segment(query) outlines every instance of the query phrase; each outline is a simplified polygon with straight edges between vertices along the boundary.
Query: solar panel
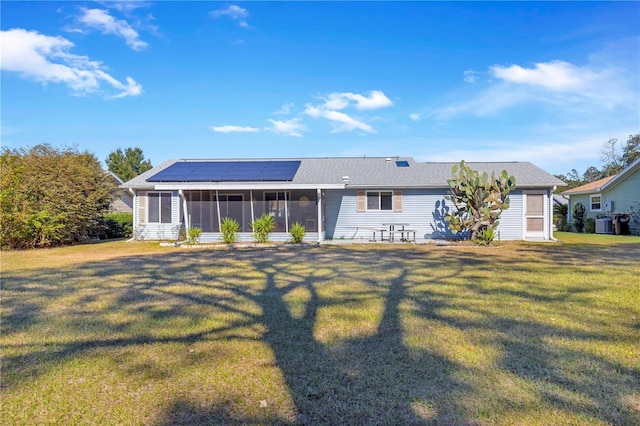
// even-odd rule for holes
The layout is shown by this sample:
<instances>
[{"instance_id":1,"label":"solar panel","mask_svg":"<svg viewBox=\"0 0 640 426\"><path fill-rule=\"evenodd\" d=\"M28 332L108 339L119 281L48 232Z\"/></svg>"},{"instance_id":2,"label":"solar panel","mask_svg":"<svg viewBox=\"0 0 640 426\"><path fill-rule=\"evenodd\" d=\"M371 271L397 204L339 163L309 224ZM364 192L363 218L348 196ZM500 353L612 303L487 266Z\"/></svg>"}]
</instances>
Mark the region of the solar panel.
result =
<instances>
[{"instance_id":1,"label":"solar panel","mask_svg":"<svg viewBox=\"0 0 640 426\"><path fill-rule=\"evenodd\" d=\"M409 167L409 162L405 160L399 160L397 161L396 162L396 166L399 167Z\"/></svg>"},{"instance_id":2,"label":"solar panel","mask_svg":"<svg viewBox=\"0 0 640 426\"><path fill-rule=\"evenodd\" d=\"M193 161L177 162L147 179L150 182L239 182L262 181L292 181L302 161L286 160L288 161Z\"/></svg>"}]
</instances>

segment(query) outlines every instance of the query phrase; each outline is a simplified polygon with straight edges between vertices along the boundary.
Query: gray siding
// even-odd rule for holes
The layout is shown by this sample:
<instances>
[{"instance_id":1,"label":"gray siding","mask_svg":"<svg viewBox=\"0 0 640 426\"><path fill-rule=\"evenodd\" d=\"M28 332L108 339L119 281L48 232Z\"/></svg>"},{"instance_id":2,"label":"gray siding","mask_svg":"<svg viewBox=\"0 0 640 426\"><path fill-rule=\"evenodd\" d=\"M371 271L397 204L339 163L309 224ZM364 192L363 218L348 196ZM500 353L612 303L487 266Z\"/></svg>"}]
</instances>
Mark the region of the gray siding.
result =
<instances>
[{"instance_id":1,"label":"gray siding","mask_svg":"<svg viewBox=\"0 0 640 426\"><path fill-rule=\"evenodd\" d=\"M371 238L371 231L363 228L381 227L383 223L398 222L411 224L406 228L416 230L416 239L453 237L447 227L443 215L450 206L450 202L444 201L442 191L438 190L418 189L403 189L402 194L402 212L386 211L357 211L357 190L326 190L326 239L357 239L367 240ZM375 187L370 190L377 190Z\"/></svg>"},{"instance_id":2,"label":"gray siding","mask_svg":"<svg viewBox=\"0 0 640 426\"><path fill-rule=\"evenodd\" d=\"M369 240L373 233L365 228L374 227L381 227L382 223L393 222L401 222L410 224L408 228L416 230L416 239L430 239L455 238L443 217L452 207L452 202L444 200L447 190L429 189L404 189L403 194L402 212L384 211L375 211L357 212L357 190L331 191L326 191L326 238L331 239L344 239ZM519 188L510 195L510 208L503 212L498 229L500 240L522 240L524 235L523 190Z\"/></svg>"},{"instance_id":3,"label":"gray siding","mask_svg":"<svg viewBox=\"0 0 640 426\"><path fill-rule=\"evenodd\" d=\"M500 240L522 240L524 237L524 232L523 189L517 189L509 195L510 203L509 209L502 212L498 227L498 235L496 238Z\"/></svg>"}]
</instances>

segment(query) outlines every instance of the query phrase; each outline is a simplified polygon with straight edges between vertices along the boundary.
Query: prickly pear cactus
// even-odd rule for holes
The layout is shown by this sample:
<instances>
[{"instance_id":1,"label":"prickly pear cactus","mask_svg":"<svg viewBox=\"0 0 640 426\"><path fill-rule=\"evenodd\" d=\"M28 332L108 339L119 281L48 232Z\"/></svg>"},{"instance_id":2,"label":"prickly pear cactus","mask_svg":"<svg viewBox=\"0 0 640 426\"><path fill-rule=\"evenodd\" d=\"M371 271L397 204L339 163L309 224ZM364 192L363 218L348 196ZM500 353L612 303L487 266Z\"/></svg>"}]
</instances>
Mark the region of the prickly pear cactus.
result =
<instances>
[{"instance_id":1,"label":"prickly pear cactus","mask_svg":"<svg viewBox=\"0 0 640 426\"><path fill-rule=\"evenodd\" d=\"M457 233L470 232L470 240L477 240L479 232L487 228L496 230L499 223L501 212L509 208L509 193L516 188L515 177L509 175L504 169L501 174L497 176L492 172L490 177L485 171L481 174L467 166L463 159L459 165L454 165L452 169L452 178L447 181L450 187L450 194L444 198L454 203L454 211L445 216L451 230Z\"/></svg>"}]
</instances>

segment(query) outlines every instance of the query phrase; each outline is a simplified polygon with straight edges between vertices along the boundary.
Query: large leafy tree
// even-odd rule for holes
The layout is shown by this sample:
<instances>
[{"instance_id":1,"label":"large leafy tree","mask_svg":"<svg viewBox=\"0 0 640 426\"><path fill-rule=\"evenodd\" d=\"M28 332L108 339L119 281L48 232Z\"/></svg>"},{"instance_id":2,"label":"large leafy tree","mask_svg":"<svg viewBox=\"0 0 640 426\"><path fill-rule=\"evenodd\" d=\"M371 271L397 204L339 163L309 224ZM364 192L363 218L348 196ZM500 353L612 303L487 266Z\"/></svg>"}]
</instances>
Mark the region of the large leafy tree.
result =
<instances>
[{"instance_id":1,"label":"large leafy tree","mask_svg":"<svg viewBox=\"0 0 640 426\"><path fill-rule=\"evenodd\" d=\"M451 230L458 233L469 233L469 237L473 241L478 239L481 233L488 231L492 234L497 229L501 212L509 208L509 193L515 189L515 178L504 171L497 177L492 172L490 177L486 172L480 173L470 168L462 160L459 165L454 165L452 169L452 178L448 180L450 188L450 195L445 198L454 202L455 211L446 214L445 218L449 224Z\"/></svg>"},{"instance_id":2,"label":"large leafy tree","mask_svg":"<svg viewBox=\"0 0 640 426\"><path fill-rule=\"evenodd\" d=\"M120 147L111 152L106 159L107 168L125 182L149 170L153 167L150 161L145 159L142 149L138 147L133 148L126 148L124 153Z\"/></svg>"},{"instance_id":3,"label":"large leafy tree","mask_svg":"<svg viewBox=\"0 0 640 426\"><path fill-rule=\"evenodd\" d=\"M617 139L611 139L604 144L602 151L602 159L605 163L603 170L604 176L609 176L617 174L640 157L640 132L634 135L630 135L624 144L620 144Z\"/></svg>"},{"instance_id":4,"label":"large leafy tree","mask_svg":"<svg viewBox=\"0 0 640 426\"><path fill-rule=\"evenodd\" d=\"M28 149L3 149L0 158L0 243L3 248L29 248L82 241L98 232L104 214L108 209L116 188L112 178L107 175L94 155L87 152L80 152L73 148L57 149L48 144L41 144Z\"/></svg>"}]
</instances>

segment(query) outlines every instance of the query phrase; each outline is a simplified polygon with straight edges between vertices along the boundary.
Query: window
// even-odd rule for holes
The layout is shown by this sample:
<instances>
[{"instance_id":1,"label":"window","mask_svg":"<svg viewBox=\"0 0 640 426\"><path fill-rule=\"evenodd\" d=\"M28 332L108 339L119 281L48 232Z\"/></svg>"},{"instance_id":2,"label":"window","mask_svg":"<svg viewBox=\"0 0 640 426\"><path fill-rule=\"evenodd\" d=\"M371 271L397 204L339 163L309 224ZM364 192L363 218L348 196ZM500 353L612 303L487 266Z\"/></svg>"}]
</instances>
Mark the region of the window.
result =
<instances>
[{"instance_id":1,"label":"window","mask_svg":"<svg viewBox=\"0 0 640 426\"><path fill-rule=\"evenodd\" d=\"M590 210L593 211L601 211L601 196L599 195L593 195L591 196L590 197Z\"/></svg>"},{"instance_id":2,"label":"window","mask_svg":"<svg viewBox=\"0 0 640 426\"><path fill-rule=\"evenodd\" d=\"M148 223L172 223L172 193L149 192L148 195Z\"/></svg>"},{"instance_id":3,"label":"window","mask_svg":"<svg viewBox=\"0 0 640 426\"><path fill-rule=\"evenodd\" d=\"M386 191L370 191L366 193L367 205L367 210L393 210L393 193L390 191L386 192Z\"/></svg>"}]
</instances>

